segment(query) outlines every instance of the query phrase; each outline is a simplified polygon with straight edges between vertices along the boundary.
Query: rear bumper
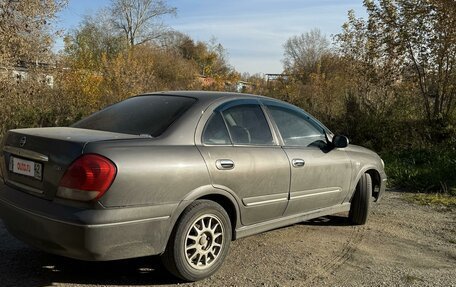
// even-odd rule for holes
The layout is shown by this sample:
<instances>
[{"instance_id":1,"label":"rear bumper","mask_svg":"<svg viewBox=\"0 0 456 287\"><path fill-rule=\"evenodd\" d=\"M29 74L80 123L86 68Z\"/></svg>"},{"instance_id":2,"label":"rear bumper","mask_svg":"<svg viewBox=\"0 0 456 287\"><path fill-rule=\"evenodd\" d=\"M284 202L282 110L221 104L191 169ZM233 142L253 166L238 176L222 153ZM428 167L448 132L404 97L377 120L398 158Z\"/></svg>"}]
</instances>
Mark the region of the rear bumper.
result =
<instances>
[{"instance_id":1,"label":"rear bumper","mask_svg":"<svg viewBox=\"0 0 456 287\"><path fill-rule=\"evenodd\" d=\"M67 206L51 202L13 189L0 183L0 217L11 234L23 241L31 245L47 252L77 259L95 261L113 260L160 254L164 251L171 226L170 217L177 204L129 208L103 209L86 209Z\"/></svg>"}]
</instances>

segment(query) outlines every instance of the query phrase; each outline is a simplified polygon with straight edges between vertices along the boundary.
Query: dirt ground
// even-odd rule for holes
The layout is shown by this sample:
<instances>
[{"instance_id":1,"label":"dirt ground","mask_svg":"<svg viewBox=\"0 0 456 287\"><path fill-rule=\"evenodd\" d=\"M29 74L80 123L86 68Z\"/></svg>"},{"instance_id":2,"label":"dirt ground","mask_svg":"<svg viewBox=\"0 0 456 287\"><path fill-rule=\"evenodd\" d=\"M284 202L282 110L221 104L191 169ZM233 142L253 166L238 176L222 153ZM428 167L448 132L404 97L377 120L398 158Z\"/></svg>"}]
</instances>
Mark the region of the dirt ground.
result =
<instances>
[{"instance_id":1,"label":"dirt ground","mask_svg":"<svg viewBox=\"0 0 456 287\"><path fill-rule=\"evenodd\" d=\"M444 208L416 205L403 200L408 194L394 192L387 192L382 201L373 205L368 224L364 226L349 226L345 214L325 217L238 240L232 243L230 253L223 267L212 277L200 282L184 284L174 279L164 271L156 257L151 257L111 262L88 263L49 255L26 246L9 235L0 221L0 286L172 286L176 285L189 286L456 286L456 210L449 210Z\"/></svg>"}]
</instances>

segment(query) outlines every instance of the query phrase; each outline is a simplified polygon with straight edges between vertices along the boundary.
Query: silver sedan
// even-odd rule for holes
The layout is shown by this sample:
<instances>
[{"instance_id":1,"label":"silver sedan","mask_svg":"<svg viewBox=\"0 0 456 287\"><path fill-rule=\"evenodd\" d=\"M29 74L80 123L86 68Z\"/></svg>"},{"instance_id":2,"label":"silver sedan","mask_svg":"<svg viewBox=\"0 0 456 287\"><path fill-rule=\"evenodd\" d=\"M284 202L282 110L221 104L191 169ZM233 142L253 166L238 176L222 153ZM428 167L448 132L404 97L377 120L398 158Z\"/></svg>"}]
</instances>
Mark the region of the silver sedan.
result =
<instances>
[{"instance_id":1,"label":"silver sedan","mask_svg":"<svg viewBox=\"0 0 456 287\"><path fill-rule=\"evenodd\" d=\"M385 189L386 179L383 162L377 154L367 149L350 144L345 136L334 134L316 119L297 107L271 98L243 94L207 92L163 92L136 96L106 108L68 127L19 129L9 131L3 141L0 154L0 216L8 230L20 240L50 253L85 260L111 260L161 254L164 264L171 273L187 281L199 280L213 274L222 264L232 240L329 214L348 211L348 220L354 224L365 224L372 199L378 200Z\"/></svg>"}]
</instances>

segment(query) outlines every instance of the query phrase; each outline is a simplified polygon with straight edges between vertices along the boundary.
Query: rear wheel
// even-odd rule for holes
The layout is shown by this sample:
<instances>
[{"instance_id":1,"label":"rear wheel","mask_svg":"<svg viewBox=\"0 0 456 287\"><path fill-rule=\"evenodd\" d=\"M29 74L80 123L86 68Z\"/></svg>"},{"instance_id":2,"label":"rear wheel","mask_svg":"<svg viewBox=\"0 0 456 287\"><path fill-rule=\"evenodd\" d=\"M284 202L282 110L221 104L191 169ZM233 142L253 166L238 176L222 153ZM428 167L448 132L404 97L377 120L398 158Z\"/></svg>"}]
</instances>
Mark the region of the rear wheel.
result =
<instances>
[{"instance_id":1,"label":"rear wheel","mask_svg":"<svg viewBox=\"0 0 456 287\"><path fill-rule=\"evenodd\" d=\"M372 181L370 176L368 173L364 173L361 177L358 183L353 197L351 203L349 214L349 219L350 223L357 225L362 225L366 223L368 217L371 198L372 190Z\"/></svg>"},{"instance_id":2,"label":"rear wheel","mask_svg":"<svg viewBox=\"0 0 456 287\"><path fill-rule=\"evenodd\" d=\"M219 269L227 255L232 235L231 226L228 214L220 205L214 202L206 200L198 200L189 205L184 211L177 223L171 236L165 252L162 256L162 261L169 272L178 277L187 281L196 281L207 277L213 274Z\"/></svg>"}]
</instances>

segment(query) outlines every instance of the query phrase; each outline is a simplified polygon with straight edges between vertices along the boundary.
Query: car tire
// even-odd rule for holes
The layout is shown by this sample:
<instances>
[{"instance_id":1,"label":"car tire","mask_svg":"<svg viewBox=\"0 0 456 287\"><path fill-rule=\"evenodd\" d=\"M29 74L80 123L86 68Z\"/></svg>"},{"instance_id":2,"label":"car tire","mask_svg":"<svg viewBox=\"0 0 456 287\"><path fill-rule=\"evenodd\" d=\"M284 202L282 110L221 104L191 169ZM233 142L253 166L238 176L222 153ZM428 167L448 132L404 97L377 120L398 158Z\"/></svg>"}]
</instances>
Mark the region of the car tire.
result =
<instances>
[{"instance_id":1,"label":"car tire","mask_svg":"<svg viewBox=\"0 0 456 287\"><path fill-rule=\"evenodd\" d=\"M174 228L165 251L161 258L166 269L175 276L187 281L196 281L210 276L220 268L228 252L232 236L232 230L230 220L228 215L224 208L215 202L207 200L197 200L189 205L182 213Z\"/></svg>"},{"instance_id":2,"label":"car tire","mask_svg":"<svg viewBox=\"0 0 456 287\"><path fill-rule=\"evenodd\" d=\"M351 224L358 225L362 225L366 223L368 217L369 211L372 192L372 181L370 176L368 173L364 173L361 177L356 187L356 189L352 199L348 218Z\"/></svg>"}]
</instances>

